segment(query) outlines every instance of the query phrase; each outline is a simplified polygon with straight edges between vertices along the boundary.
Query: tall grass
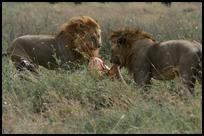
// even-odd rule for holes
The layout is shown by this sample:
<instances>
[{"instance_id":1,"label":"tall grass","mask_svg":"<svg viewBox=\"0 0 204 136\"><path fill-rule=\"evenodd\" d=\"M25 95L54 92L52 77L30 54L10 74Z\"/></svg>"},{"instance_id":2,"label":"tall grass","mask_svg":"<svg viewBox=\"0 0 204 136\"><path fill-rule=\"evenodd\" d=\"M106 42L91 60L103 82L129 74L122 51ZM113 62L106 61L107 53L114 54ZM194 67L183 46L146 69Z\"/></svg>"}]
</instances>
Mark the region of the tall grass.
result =
<instances>
[{"instance_id":1,"label":"tall grass","mask_svg":"<svg viewBox=\"0 0 204 136\"><path fill-rule=\"evenodd\" d=\"M99 79L96 77L91 77L88 73L84 65L80 71L73 72L69 71L53 71L40 67L40 77L34 76L28 72L18 73L9 58L3 57L2 63L2 133L103 133L202 133L202 85L196 83L196 97L186 99L186 93L179 79L168 81L162 81L152 80L153 83L148 92L145 92L135 84L132 78L125 69L122 69L122 73L128 83L128 86L123 85L120 81L113 81L106 77ZM154 36L156 40L161 41L172 39L185 39L196 40L202 43L202 7L201 3L173 3L171 8L166 7L158 3L146 4L148 3L84 3L81 5L75 5L72 3L59 3L55 4L41 3L3 3L2 8L2 47L3 53L10 44L13 39L21 35L30 34L56 34L60 26L72 16L87 15L97 19L102 28L103 46L100 51L109 66L109 49L108 32L125 26L136 27L141 27ZM25 81L24 77L30 78Z\"/></svg>"}]
</instances>

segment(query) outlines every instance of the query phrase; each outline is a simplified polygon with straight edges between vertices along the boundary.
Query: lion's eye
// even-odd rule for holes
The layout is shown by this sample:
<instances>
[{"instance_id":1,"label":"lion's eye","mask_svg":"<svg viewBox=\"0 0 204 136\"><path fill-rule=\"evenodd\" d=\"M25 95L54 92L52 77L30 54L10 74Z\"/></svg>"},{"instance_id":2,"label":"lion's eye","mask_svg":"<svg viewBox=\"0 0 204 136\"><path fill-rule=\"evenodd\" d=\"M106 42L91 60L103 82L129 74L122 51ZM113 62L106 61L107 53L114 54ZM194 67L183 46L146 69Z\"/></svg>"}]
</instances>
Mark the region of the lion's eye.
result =
<instances>
[{"instance_id":1,"label":"lion's eye","mask_svg":"<svg viewBox=\"0 0 204 136\"><path fill-rule=\"evenodd\" d=\"M84 35L87 33L84 31L81 32L83 36Z\"/></svg>"},{"instance_id":2,"label":"lion's eye","mask_svg":"<svg viewBox=\"0 0 204 136\"><path fill-rule=\"evenodd\" d=\"M91 40L95 42L96 42L96 40L95 36L91 36Z\"/></svg>"},{"instance_id":3,"label":"lion's eye","mask_svg":"<svg viewBox=\"0 0 204 136\"><path fill-rule=\"evenodd\" d=\"M81 29L85 29L86 27L86 25L84 24L79 24L79 26Z\"/></svg>"},{"instance_id":4,"label":"lion's eye","mask_svg":"<svg viewBox=\"0 0 204 136\"><path fill-rule=\"evenodd\" d=\"M118 39L117 42L120 46L122 44L122 40L120 39Z\"/></svg>"},{"instance_id":5,"label":"lion's eye","mask_svg":"<svg viewBox=\"0 0 204 136\"><path fill-rule=\"evenodd\" d=\"M117 44L119 45L123 45L126 44L126 39L125 38L121 38L117 40Z\"/></svg>"}]
</instances>

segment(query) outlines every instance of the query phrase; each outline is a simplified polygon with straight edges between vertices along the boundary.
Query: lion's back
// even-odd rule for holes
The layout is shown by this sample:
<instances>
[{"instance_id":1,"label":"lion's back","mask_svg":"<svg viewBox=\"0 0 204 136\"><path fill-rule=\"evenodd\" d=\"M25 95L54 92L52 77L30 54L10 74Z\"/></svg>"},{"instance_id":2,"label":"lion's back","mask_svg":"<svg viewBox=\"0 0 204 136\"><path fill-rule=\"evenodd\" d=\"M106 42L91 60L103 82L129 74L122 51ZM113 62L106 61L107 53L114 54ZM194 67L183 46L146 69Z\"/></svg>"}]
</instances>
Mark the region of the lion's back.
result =
<instances>
[{"instance_id":1,"label":"lion's back","mask_svg":"<svg viewBox=\"0 0 204 136\"><path fill-rule=\"evenodd\" d=\"M53 56L52 58L53 52L52 46L56 45L56 43L54 39L54 36L48 35L23 35L25 36L21 36L13 40L13 41L10 47L8 47L7 52L12 58L16 58L18 56L24 57L25 58L30 59L33 61L35 61L36 57L38 60L36 60L40 63L44 64L46 61L44 60L49 60L54 62Z\"/></svg>"},{"instance_id":2,"label":"lion's back","mask_svg":"<svg viewBox=\"0 0 204 136\"><path fill-rule=\"evenodd\" d=\"M55 44L54 41L54 36L48 35L23 35L25 36L21 36L13 40L13 41L9 49L11 49L15 47L15 48L19 48L24 47L25 49L28 48L28 49L40 46L44 44L46 45L49 44Z\"/></svg>"}]
</instances>

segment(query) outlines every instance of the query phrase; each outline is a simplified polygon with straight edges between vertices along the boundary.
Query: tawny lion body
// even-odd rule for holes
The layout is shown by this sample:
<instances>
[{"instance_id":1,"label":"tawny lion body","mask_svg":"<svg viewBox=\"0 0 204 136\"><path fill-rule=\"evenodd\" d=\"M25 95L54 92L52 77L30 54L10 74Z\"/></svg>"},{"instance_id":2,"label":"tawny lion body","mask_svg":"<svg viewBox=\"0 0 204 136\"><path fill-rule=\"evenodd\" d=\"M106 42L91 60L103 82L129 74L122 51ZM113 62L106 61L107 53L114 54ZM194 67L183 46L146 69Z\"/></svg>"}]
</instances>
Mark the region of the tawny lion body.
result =
<instances>
[{"instance_id":1,"label":"tawny lion body","mask_svg":"<svg viewBox=\"0 0 204 136\"><path fill-rule=\"evenodd\" d=\"M31 71L37 71L37 67L40 65L48 69L55 69L63 66L67 63L71 62L81 64L85 63L85 57L79 52L83 52L83 47L88 46L92 49L98 49L101 45L101 33L99 24L95 20L90 17L86 16L82 16L78 17L73 17L61 27L61 29L57 35L27 35L16 38L12 43L12 44L7 50L7 52L10 56L12 61L15 62L16 67L25 67Z\"/></svg>"},{"instance_id":2,"label":"tawny lion body","mask_svg":"<svg viewBox=\"0 0 204 136\"><path fill-rule=\"evenodd\" d=\"M162 80L166 80L173 79L177 76L181 77L182 81L192 94L194 94L194 89L196 78L197 77L198 81L202 82L202 73L201 75L202 69L201 65L202 57L202 46L200 43L193 41L193 42L185 40L172 40L159 43L156 43L154 39L145 32L141 30L137 29L126 28L126 29L113 32L110 37L112 42L111 53L112 51L111 61L114 63L128 68L129 72L133 73L135 82L140 85L145 85L149 84L152 77L156 79Z\"/></svg>"}]
</instances>

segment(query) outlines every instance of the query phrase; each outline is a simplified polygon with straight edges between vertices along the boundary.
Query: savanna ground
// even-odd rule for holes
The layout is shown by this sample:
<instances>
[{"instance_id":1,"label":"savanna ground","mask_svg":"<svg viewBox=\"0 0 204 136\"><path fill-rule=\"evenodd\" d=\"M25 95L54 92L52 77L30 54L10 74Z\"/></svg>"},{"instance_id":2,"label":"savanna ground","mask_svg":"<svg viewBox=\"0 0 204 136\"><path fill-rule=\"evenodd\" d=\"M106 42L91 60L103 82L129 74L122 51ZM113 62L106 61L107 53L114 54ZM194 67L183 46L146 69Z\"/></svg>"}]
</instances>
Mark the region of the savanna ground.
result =
<instances>
[{"instance_id":1,"label":"savanna ground","mask_svg":"<svg viewBox=\"0 0 204 136\"><path fill-rule=\"evenodd\" d=\"M85 66L79 71L53 71L40 68L41 73L39 77L34 77L27 72L19 74L27 74L32 81L22 80L11 62L7 57L2 57L2 133L202 133L202 85L196 83L196 94L195 98L187 98L185 90L182 92L182 85L179 79L168 81L160 81L152 80L153 84L148 93L145 92L135 84L131 77L125 69L122 69L122 73L129 86L126 86L119 81L112 81L106 77L99 79L89 76ZM158 3L133 3L83 3L79 6L72 3L58 3L54 4L44 3L2 3L2 52L4 52L14 38L27 34L56 34L60 26L71 17L81 15L87 15L97 19L102 28L103 46L100 51L107 65L111 66L109 61L110 57L110 44L107 37L110 30L115 30L125 26L136 27L140 27L151 34L158 41L163 41L173 39L185 39L196 40L202 43L202 3L173 3L171 7L167 7Z\"/></svg>"}]
</instances>

